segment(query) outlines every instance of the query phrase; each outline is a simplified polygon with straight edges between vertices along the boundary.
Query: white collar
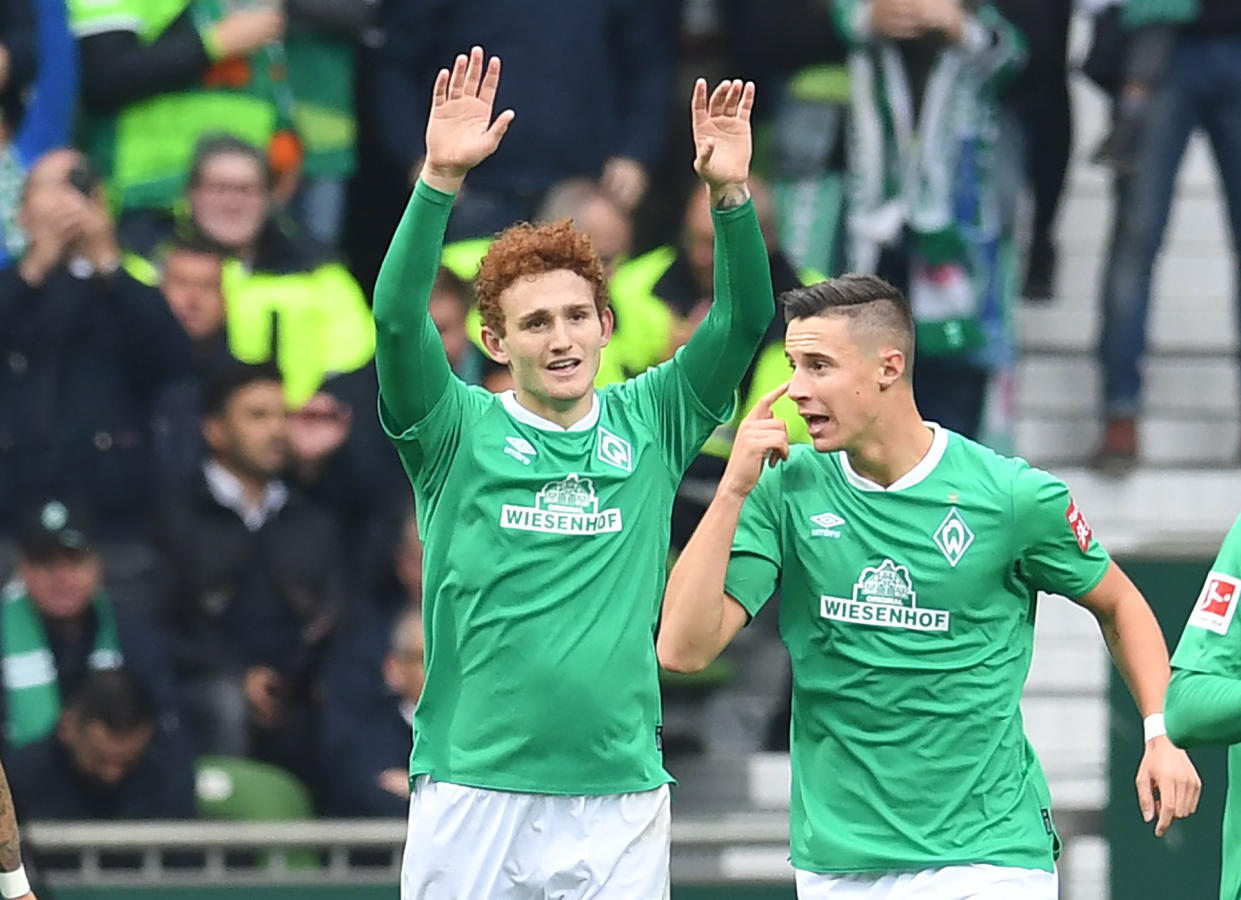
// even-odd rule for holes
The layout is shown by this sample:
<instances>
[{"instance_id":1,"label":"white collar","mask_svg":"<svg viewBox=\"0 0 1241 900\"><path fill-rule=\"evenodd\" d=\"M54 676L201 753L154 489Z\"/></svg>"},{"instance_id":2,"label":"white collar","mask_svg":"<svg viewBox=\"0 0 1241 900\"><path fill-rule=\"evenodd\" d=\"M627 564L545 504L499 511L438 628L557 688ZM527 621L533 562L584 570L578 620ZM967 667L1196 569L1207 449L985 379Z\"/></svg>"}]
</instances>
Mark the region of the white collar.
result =
<instances>
[{"instance_id":1,"label":"white collar","mask_svg":"<svg viewBox=\"0 0 1241 900\"><path fill-rule=\"evenodd\" d=\"M270 517L280 511L288 500L288 488L279 480L268 481L258 505L252 505L247 502L240 480L216 460L208 459L202 467L208 489L218 504L235 512L250 532L258 531Z\"/></svg>"},{"instance_id":2,"label":"white collar","mask_svg":"<svg viewBox=\"0 0 1241 900\"><path fill-rule=\"evenodd\" d=\"M936 467L946 451L949 433L935 422L923 422L933 433L932 444L922 459L912 468L890 485L885 487L857 473L851 465L846 451L842 450L837 453L841 467L847 481L856 489L871 492L896 492L913 486L924 480Z\"/></svg>"},{"instance_id":3,"label":"white collar","mask_svg":"<svg viewBox=\"0 0 1241 900\"><path fill-rule=\"evenodd\" d=\"M593 393L591 409L584 417L566 428L540 416L526 408L519 403L513 390L501 392L499 398L506 411L514 418L523 423L542 430L554 432L575 432L586 431L594 428L600 418L600 403L598 393Z\"/></svg>"}]
</instances>

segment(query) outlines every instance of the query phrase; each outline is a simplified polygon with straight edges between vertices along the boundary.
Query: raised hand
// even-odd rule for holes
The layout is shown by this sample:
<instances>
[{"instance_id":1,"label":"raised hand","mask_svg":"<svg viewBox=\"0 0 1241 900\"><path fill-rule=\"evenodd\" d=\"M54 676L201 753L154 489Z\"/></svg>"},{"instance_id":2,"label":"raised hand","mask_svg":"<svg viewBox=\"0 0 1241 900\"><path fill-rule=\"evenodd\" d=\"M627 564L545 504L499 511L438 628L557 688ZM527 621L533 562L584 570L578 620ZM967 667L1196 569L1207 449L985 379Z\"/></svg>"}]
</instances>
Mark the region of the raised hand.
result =
<instances>
[{"instance_id":1,"label":"raised hand","mask_svg":"<svg viewBox=\"0 0 1241 900\"><path fill-rule=\"evenodd\" d=\"M451 71L443 69L438 73L433 89L432 104L426 131L426 157L422 177L430 186L449 192L457 191L467 171L495 152L515 113L507 109L492 121L493 107L500 74L500 59L493 56L484 68L483 48L474 46L468 55L457 56Z\"/></svg>"},{"instance_id":2,"label":"raised hand","mask_svg":"<svg viewBox=\"0 0 1241 900\"><path fill-rule=\"evenodd\" d=\"M789 454L787 425L783 420L775 418L772 411L774 403L789 390L787 382L764 395L742 421L733 444L728 463L721 479L719 490L732 492L744 498L757 484L764 462L773 467L778 461L787 459Z\"/></svg>"},{"instance_id":3,"label":"raised hand","mask_svg":"<svg viewBox=\"0 0 1241 900\"><path fill-rule=\"evenodd\" d=\"M735 80L721 82L708 98L706 80L698 79L694 86L691 103L693 132L696 154L694 169L715 196L729 188L744 188L748 176L752 152L752 137L750 123L755 91L754 83Z\"/></svg>"}]
</instances>

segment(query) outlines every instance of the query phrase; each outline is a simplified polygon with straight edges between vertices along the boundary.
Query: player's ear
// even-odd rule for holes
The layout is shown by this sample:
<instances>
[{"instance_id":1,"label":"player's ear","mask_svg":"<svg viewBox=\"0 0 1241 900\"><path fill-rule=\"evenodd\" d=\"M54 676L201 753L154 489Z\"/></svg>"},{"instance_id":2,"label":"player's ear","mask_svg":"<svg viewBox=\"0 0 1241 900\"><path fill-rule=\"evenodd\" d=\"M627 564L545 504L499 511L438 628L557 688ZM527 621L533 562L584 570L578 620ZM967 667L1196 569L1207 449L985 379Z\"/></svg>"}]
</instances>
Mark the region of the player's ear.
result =
<instances>
[{"instance_id":1,"label":"player's ear","mask_svg":"<svg viewBox=\"0 0 1241 900\"><path fill-rule=\"evenodd\" d=\"M609 305L600 313L600 317L602 329L602 335L601 346L607 346L614 332L614 314Z\"/></svg>"},{"instance_id":2,"label":"player's ear","mask_svg":"<svg viewBox=\"0 0 1241 900\"><path fill-rule=\"evenodd\" d=\"M904 353L896 347L889 347L881 350L879 374L879 386L881 391L889 389L892 385L897 383L904 377L906 360Z\"/></svg>"},{"instance_id":3,"label":"player's ear","mask_svg":"<svg viewBox=\"0 0 1241 900\"><path fill-rule=\"evenodd\" d=\"M510 357L506 349L504 338L484 324L481 333L484 347L490 357L496 362L502 365L509 365Z\"/></svg>"}]
</instances>

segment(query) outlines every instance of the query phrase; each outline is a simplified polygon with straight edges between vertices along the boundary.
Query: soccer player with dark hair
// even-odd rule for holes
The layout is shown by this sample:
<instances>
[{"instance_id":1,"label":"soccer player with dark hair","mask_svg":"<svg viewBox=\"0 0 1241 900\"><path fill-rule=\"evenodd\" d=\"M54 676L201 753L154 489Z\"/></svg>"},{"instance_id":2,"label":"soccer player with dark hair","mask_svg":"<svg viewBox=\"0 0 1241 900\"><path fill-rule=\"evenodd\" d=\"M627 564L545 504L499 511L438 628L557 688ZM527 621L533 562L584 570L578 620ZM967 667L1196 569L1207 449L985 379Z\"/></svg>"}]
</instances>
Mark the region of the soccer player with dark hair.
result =
<instances>
[{"instance_id":1,"label":"soccer player with dark hair","mask_svg":"<svg viewBox=\"0 0 1241 900\"><path fill-rule=\"evenodd\" d=\"M511 370L516 389L497 396L454 378L427 308L449 212L467 171L494 153L515 115L507 110L492 119L501 63L475 48L437 76L427 130L425 166L382 266L374 295L381 418L413 485L424 548L425 688L415 715L410 823L402 880L403 899L554 896L657 900L668 895L669 799L660 746L660 706L654 636L668 549L670 509L678 481L712 429L730 415L736 389L774 313L769 267L747 187L753 84L723 82L709 97L704 80L695 84L692 105L697 170L711 196L717 235L715 304L695 335L673 359L630 381L594 389L600 354L614 328L603 269L590 240L564 223L513 226L491 245L475 284L489 354Z\"/></svg>"},{"instance_id":2,"label":"soccer player with dark hair","mask_svg":"<svg viewBox=\"0 0 1241 900\"><path fill-rule=\"evenodd\" d=\"M788 321L785 348L794 371L791 382L769 393L743 422L715 497L668 580L658 644L659 660L682 673L704 668L780 587L780 630L793 662L791 853L800 898L985 897L989 900L1053 900L1058 894L1054 863L1059 847L1046 780L1023 728L1019 699L1031 660L1038 591L1066 595L1093 614L1147 724L1145 753L1136 779L1142 813L1158 835L1195 809L1201 784L1188 757L1163 734L1161 710L1169 678L1167 647L1144 597L1099 545L1063 482L1019 459L1007 458L920 417L912 389L914 326L908 303L897 289L873 276L845 276L781 294ZM785 423L771 416L771 404L786 392L795 401L814 444L789 446Z\"/></svg>"}]
</instances>

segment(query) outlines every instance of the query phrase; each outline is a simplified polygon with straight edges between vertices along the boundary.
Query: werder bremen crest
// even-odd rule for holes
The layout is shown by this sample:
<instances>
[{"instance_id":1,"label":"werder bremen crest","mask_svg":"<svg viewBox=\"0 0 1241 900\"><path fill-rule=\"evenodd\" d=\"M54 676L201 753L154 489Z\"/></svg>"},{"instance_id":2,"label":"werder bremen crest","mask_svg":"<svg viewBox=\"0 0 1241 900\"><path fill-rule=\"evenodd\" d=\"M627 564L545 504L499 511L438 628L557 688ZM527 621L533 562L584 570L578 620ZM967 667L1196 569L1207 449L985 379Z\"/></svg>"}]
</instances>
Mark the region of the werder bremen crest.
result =
<instances>
[{"instance_id":1,"label":"werder bremen crest","mask_svg":"<svg viewBox=\"0 0 1241 900\"><path fill-rule=\"evenodd\" d=\"M974 540L975 536L962 517L956 507L952 507L949 512L934 534L933 539L951 566L955 568L958 563Z\"/></svg>"},{"instance_id":2,"label":"werder bremen crest","mask_svg":"<svg viewBox=\"0 0 1241 900\"><path fill-rule=\"evenodd\" d=\"M864 568L854 585L852 598L833 597L825 595L821 597L821 617L847 623L933 632L948 631L950 624L950 613L945 610L926 609L917 606L917 595L908 568L897 564L890 559L885 559L880 565Z\"/></svg>"},{"instance_id":3,"label":"werder bremen crest","mask_svg":"<svg viewBox=\"0 0 1241 900\"><path fill-rule=\"evenodd\" d=\"M587 535L615 532L622 530L622 517L619 508L599 510L593 482L590 478L581 478L576 474L569 474L564 480L546 483L535 495L534 506L503 504L500 523L503 528L556 534Z\"/></svg>"}]
</instances>

